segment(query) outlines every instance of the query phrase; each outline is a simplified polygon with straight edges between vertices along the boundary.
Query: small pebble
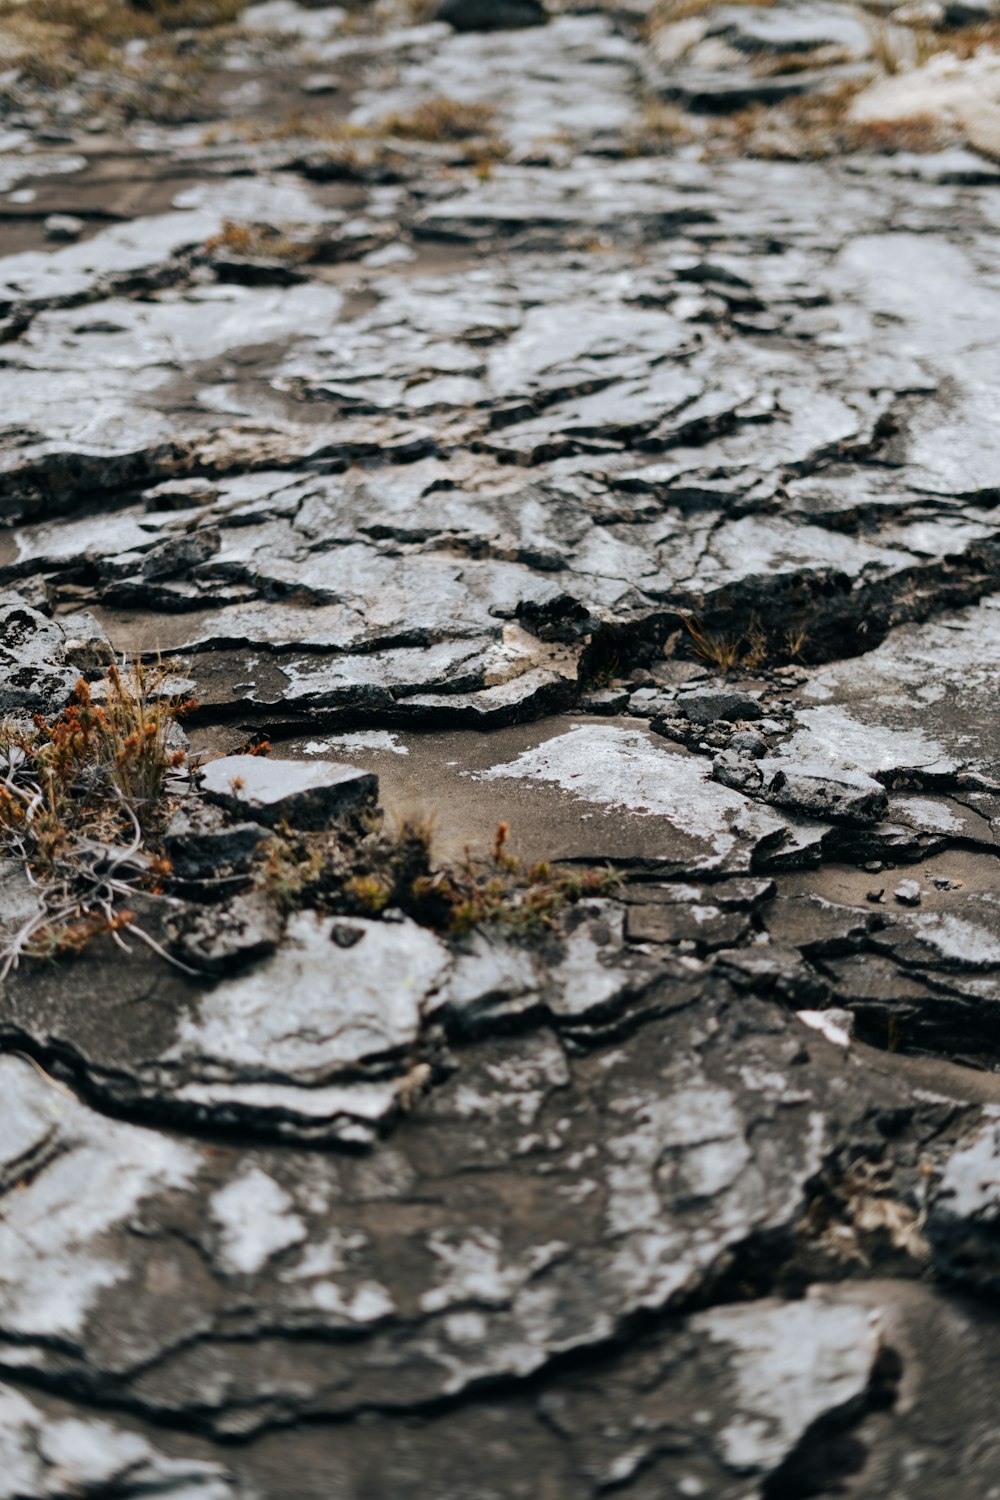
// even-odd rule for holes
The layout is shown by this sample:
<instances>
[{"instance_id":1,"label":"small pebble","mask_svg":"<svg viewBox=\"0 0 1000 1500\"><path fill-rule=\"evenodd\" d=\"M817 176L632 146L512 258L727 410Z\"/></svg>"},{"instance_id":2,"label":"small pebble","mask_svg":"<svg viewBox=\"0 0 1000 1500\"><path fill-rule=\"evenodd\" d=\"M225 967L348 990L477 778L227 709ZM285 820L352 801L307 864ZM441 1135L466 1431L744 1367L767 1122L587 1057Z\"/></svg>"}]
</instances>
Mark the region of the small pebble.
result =
<instances>
[{"instance_id":1,"label":"small pebble","mask_svg":"<svg viewBox=\"0 0 1000 1500\"><path fill-rule=\"evenodd\" d=\"M310 95L328 95L339 91L340 86L338 80L331 75L323 74L316 74L305 79L300 86L303 92Z\"/></svg>"},{"instance_id":2,"label":"small pebble","mask_svg":"<svg viewBox=\"0 0 1000 1500\"><path fill-rule=\"evenodd\" d=\"M963 882L954 880L948 877L940 876L932 877L932 883L937 890L955 890L962 887Z\"/></svg>"},{"instance_id":3,"label":"small pebble","mask_svg":"<svg viewBox=\"0 0 1000 1500\"><path fill-rule=\"evenodd\" d=\"M916 907L921 904L921 895L919 883L915 880L911 879L902 881L895 889L894 894L897 901L905 906Z\"/></svg>"},{"instance_id":4,"label":"small pebble","mask_svg":"<svg viewBox=\"0 0 1000 1500\"><path fill-rule=\"evenodd\" d=\"M729 747L753 758L761 758L767 755L768 746L764 738L753 730L743 729L734 734L729 741Z\"/></svg>"},{"instance_id":5,"label":"small pebble","mask_svg":"<svg viewBox=\"0 0 1000 1500\"><path fill-rule=\"evenodd\" d=\"M78 240L86 228L84 221L74 216L68 215L55 214L49 216L44 223L44 230L46 239L54 242L72 242Z\"/></svg>"},{"instance_id":6,"label":"small pebble","mask_svg":"<svg viewBox=\"0 0 1000 1500\"><path fill-rule=\"evenodd\" d=\"M884 888L873 888L866 891L866 900L873 903L879 903L884 904Z\"/></svg>"},{"instance_id":7,"label":"small pebble","mask_svg":"<svg viewBox=\"0 0 1000 1500\"><path fill-rule=\"evenodd\" d=\"M882 861L873 860L865 863L863 867L866 872L871 873L880 873L884 867Z\"/></svg>"}]
</instances>

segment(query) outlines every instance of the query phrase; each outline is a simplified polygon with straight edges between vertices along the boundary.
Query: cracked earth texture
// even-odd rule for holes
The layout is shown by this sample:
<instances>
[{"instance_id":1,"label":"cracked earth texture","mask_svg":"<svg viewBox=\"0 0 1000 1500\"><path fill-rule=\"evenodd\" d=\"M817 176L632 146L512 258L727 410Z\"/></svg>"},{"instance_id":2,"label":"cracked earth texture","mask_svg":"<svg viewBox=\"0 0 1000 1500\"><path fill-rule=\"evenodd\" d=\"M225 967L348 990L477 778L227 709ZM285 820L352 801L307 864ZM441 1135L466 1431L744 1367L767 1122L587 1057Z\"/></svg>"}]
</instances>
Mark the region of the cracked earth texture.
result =
<instances>
[{"instance_id":1,"label":"cracked earth texture","mask_svg":"<svg viewBox=\"0 0 1000 1500\"><path fill-rule=\"evenodd\" d=\"M0 985L0 1500L162 1495L187 1500L597 1500L805 1500L997 1500L1000 1258L1000 436L999 166L992 6L900 6L875 16L825 0L751 6L491 2L337 7L269 0L212 29L174 32L169 73L142 27L112 67L89 55L50 77L24 41L26 7L0 6L0 342L0 714L56 713L115 656L165 658L199 705L186 727L203 766L167 830L179 897L143 897L142 920L196 972L105 943L57 965L23 962ZM502 821L522 859L615 867L618 890L574 904L539 938L482 926L452 937L393 909L361 917L278 910L251 878L273 827L317 828L379 799L390 815L420 809L443 859L488 846ZM38 901L19 863L0 861L0 930L8 940ZM272 757L224 759L267 736Z\"/></svg>"}]
</instances>

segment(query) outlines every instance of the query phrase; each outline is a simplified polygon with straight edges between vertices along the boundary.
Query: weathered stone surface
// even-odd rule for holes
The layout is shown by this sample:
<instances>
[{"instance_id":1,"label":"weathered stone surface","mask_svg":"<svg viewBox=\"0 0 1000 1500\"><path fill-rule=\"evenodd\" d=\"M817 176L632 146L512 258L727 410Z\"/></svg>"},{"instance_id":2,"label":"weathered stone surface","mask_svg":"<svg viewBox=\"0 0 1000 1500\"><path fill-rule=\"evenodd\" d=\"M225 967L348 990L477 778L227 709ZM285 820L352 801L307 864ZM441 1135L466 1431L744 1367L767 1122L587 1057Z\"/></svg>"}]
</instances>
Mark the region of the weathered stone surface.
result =
<instances>
[{"instance_id":1,"label":"weathered stone surface","mask_svg":"<svg viewBox=\"0 0 1000 1500\"><path fill-rule=\"evenodd\" d=\"M183 880L208 880L245 875L269 833L268 829L256 822L234 822L217 809L191 797L172 816L165 833L165 846L176 876Z\"/></svg>"},{"instance_id":2,"label":"weathered stone surface","mask_svg":"<svg viewBox=\"0 0 1000 1500\"><path fill-rule=\"evenodd\" d=\"M210 762L200 772L201 787L206 797L234 814L270 825L288 821L301 828L322 827L345 815L372 806L377 799L378 777L360 772L349 766L327 761L300 762L282 761L256 755L233 755Z\"/></svg>"},{"instance_id":3,"label":"weathered stone surface","mask_svg":"<svg viewBox=\"0 0 1000 1500\"><path fill-rule=\"evenodd\" d=\"M678 711L697 723L707 724L716 720L737 721L758 719L763 716L760 704L754 696L734 690L702 688L683 694L677 701Z\"/></svg>"},{"instance_id":4,"label":"weathered stone surface","mask_svg":"<svg viewBox=\"0 0 1000 1500\"><path fill-rule=\"evenodd\" d=\"M759 808L747 798L712 781L710 766L697 758L666 748L643 728L583 724L523 752L516 760L478 773L481 781L513 780L524 783L540 782L558 787L566 795L619 818L626 812L650 821L645 863L702 871L717 870L732 873L749 871L758 850L782 845L787 829L779 816Z\"/></svg>"},{"instance_id":5,"label":"weathered stone surface","mask_svg":"<svg viewBox=\"0 0 1000 1500\"><path fill-rule=\"evenodd\" d=\"M796 732L784 753L825 754L866 773L896 773L928 786L945 779L968 786L992 787L998 779L994 738L990 731L989 694L1000 644L1000 608L994 595L978 605L922 625L910 624L893 631L880 646L858 661L834 664L812 674L804 692L806 703L796 716Z\"/></svg>"},{"instance_id":6,"label":"weathered stone surface","mask_svg":"<svg viewBox=\"0 0 1000 1500\"><path fill-rule=\"evenodd\" d=\"M990 52L921 60L925 47L966 49L976 3L875 16L830 3L706 7L679 19L646 0L552 6L547 25L466 31L392 1L347 9L266 0L231 27L174 31L145 14L130 49L55 86L38 80L53 53L6 22L0 283L0 587L0 715L58 711L81 673L96 680L110 657L176 658L210 802L191 779L166 831L166 892L135 890L133 932L51 967L25 956L0 993L0 1453L11 1498L142 1492L255 1500L396 1497L493 1500L854 1495L869 1500L986 1500L996 1483L993 1131L1000 1035L996 661L1000 339ZM407 920L279 911L261 871L262 842L284 817L319 825L375 798L377 769L390 829L418 808L442 860L488 859L500 822L520 859L617 866L622 889L566 908L540 936L482 924L460 939ZM0 946L38 912L38 896L18 862L0 862ZM270 737L291 759L214 756ZM84 226L73 243L45 239L54 214ZM461 4L470 25L518 6Z\"/></svg>"},{"instance_id":7,"label":"weathered stone surface","mask_svg":"<svg viewBox=\"0 0 1000 1500\"><path fill-rule=\"evenodd\" d=\"M133 1500L155 1493L176 1500L236 1500L247 1493L220 1464L169 1457L136 1431L117 1426L113 1420L53 1412L10 1386L0 1388L0 1457L3 1461L0 1491L3 1500L48 1500L56 1495L76 1500L102 1492Z\"/></svg>"},{"instance_id":8,"label":"weathered stone surface","mask_svg":"<svg viewBox=\"0 0 1000 1500\"><path fill-rule=\"evenodd\" d=\"M975 1289L995 1294L1000 1284L1000 1188L998 1184L998 1166L1000 1162L1000 1133L996 1120L996 1111L992 1110L988 1119L970 1137L963 1141L948 1160L932 1197L928 1219L928 1232L938 1266L945 1275Z\"/></svg>"},{"instance_id":9,"label":"weathered stone surface","mask_svg":"<svg viewBox=\"0 0 1000 1500\"><path fill-rule=\"evenodd\" d=\"M819 1040L805 1048L799 1024L750 999L729 1001L723 987L706 1008L681 1008L613 1049L570 1061L546 1034L488 1045L424 1102L412 1129L399 1129L384 1161L215 1148L211 1154L134 1126L100 1119L64 1097L21 1060L4 1059L5 1098L18 1101L16 1139L8 1138L8 1182L28 1172L26 1186L10 1200L0 1322L0 1365L69 1373L94 1393L128 1390L130 1404L163 1414L197 1408L217 1431L247 1431L275 1416L394 1407L462 1391L488 1375L529 1375L558 1353L607 1339L633 1311L662 1307L702 1285L751 1237L788 1235L803 1210L805 1189L836 1140L865 1143L872 1128L872 1079ZM108 1318L109 1297L121 1310L150 1278L161 1289L155 1319ZM764 1337L710 1317L701 1334L735 1344ZM899 1098L880 1084L881 1109L895 1111ZM756 1462L773 1461L773 1449L758 1442ZM250 1346L227 1335L259 1329ZM50 1298L54 1277L73 1293ZM423 1200L417 1223L402 1207ZM92 1207L83 1221L76 1209L81 1195Z\"/></svg>"},{"instance_id":10,"label":"weathered stone surface","mask_svg":"<svg viewBox=\"0 0 1000 1500\"><path fill-rule=\"evenodd\" d=\"M170 926L174 954L194 970L208 975L225 973L273 952L283 936L283 924L277 906L263 894L253 892L235 896L218 906L192 909Z\"/></svg>"},{"instance_id":11,"label":"weathered stone surface","mask_svg":"<svg viewBox=\"0 0 1000 1500\"><path fill-rule=\"evenodd\" d=\"M11 714L53 711L66 705L78 674L67 662L65 637L59 626L20 601L9 596L0 605L0 713Z\"/></svg>"}]
</instances>

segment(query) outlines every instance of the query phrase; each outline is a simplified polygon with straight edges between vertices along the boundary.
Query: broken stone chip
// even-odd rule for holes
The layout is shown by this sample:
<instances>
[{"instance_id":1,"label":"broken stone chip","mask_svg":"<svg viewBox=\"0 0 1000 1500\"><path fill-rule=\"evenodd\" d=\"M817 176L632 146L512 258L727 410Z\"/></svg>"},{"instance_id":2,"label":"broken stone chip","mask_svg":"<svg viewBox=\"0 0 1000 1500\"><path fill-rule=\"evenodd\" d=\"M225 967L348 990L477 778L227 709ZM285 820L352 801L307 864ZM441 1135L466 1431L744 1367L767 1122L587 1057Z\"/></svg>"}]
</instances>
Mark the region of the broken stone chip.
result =
<instances>
[{"instance_id":1,"label":"broken stone chip","mask_svg":"<svg viewBox=\"0 0 1000 1500\"><path fill-rule=\"evenodd\" d=\"M204 796L232 813L272 826L284 820L301 829L327 826L340 817L377 804L378 776L346 764L329 761L307 762L268 759L250 755L234 755L210 762L201 773Z\"/></svg>"},{"instance_id":2,"label":"broken stone chip","mask_svg":"<svg viewBox=\"0 0 1000 1500\"><path fill-rule=\"evenodd\" d=\"M61 617L59 623L66 637L65 656L68 663L83 672L98 671L114 663L116 659L114 648L106 633L93 614L86 610Z\"/></svg>"},{"instance_id":3,"label":"broken stone chip","mask_svg":"<svg viewBox=\"0 0 1000 1500\"><path fill-rule=\"evenodd\" d=\"M693 722L705 724L720 720L731 722L758 720L763 716L759 701L752 694L732 689L702 688L683 695L677 701L677 710Z\"/></svg>"},{"instance_id":4,"label":"broken stone chip","mask_svg":"<svg viewBox=\"0 0 1000 1500\"><path fill-rule=\"evenodd\" d=\"M247 822L233 823L227 819L221 809L193 799L189 805L182 805L174 814L166 829L165 844L175 875L184 880L201 880L215 878L223 874L239 875L247 871L260 846L269 835L259 823Z\"/></svg>"}]
</instances>

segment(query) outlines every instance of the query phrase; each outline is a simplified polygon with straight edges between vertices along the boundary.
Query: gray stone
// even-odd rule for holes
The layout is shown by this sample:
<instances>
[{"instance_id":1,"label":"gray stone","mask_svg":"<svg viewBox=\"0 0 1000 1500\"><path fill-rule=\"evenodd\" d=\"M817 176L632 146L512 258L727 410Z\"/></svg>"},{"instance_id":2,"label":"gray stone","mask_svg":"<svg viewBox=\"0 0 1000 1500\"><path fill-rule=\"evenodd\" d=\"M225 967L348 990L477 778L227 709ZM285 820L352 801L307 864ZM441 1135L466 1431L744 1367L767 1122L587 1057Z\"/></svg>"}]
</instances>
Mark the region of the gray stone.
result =
<instances>
[{"instance_id":1,"label":"gray stone","mask_svg":"<svg viewBox=\"0 0 1000 1500\"><path fill-rule=\"evenodd\" d=\"M720 720L735 722L762 718L762 710L756 697L747 693L728 689L699 688L693 691L680 694L676 701L676 710L696 723L705 724Z\"/></svg>"},{"instance_id":2,"label":"gray stone","mask_svg":"<svg viewBox=\"0 0 1000 1500\"><path fill-rule=\"evenodd\" d=\"M231 755L208 763L199 772L205 797L237 816L272 826L286 821L301 829L328 826L339 818L375 806L378 794L378 777L348 765L325 761L299 762L250 755Z\"/></svg>"},{"instance_id":3,"label":"gray stone","mask_svg":"<svg viewBox=\"0 0 1000 1500\"><path fill-rule=\"evenodd\" d=\"M53 1117L53 1086L19 1058L0 1062L18 1133L7 1154L15 1177L31 1162L22 1190L10 1193L1 1237L0 1359L83 1381L95 1397L114 1388L136 1413L178 1416L197 1402L203 1428L243 1436L278 1419L353 1413L377 1403L383 1411L469 1391L484 1380L541 1373L555 1356L606 1341L638 1311L669 1308L711 1282L723 1258L763 1236L778 1243L801 1221L806 1191L837 1141L857 1152L876 1149L878 1109L895 1113L906 1093L817 1038L805 1045L800 1023L746 994L735 1006L725 986L699 1007L677 1002L631 1037L618 1035L594 1054L566 1057L544 1034L489 1042L424 1099L380 1153L365 1157L216 1144L210 1152L143 1127L102 1118L61 1094ZM815 1314L833 1342L802 1409L810 1413L862 1375L866 1344L848 1318ZM272 1069L289 1049L320 1059L319 1042L291 1032L276 995L294 996L302 984L272 969L267 994ZM763 1347L770 1308L708 1313L698 1342ZM247 1049L234 1017L253 1015L245 994L235 1010L219 1008L217 1032L191 1031L204 1064ZM411 1018L433 971L417 975L401 951L381 975L364 960L370 932L358 946L329 950L380 989L390 971L413 976ZM806 1356L802 1331L812 1317L794 1307L771 1326L799 1330L788 1342ZM752 1462L767 1466L777 1449L757 1430ZM156 1302L125 1316L143 1285L158 1287ZM768 1396L751 1393L746 1379L739 1407L761 1413ZM723 1357L720 1376L744 1363ZM831 1352L850 1342L855 1360ZM234 1321L252 1341L231 1339ZM363 1016L341 1018L355 1032Z\"/></svg>"},{"instance_id":4,"label":"gray stone","mask_svg":"<svg viewBox=\"0 0 1000 1500\"><path fill-rule=\"evenodd\" d=\"M614 715L630 705L630 697L627 689L619 689L609 687L598 689L582 694L578 702L579 709L586 713Z\"/></svg>"},{"instance_id":5,"label":"gray stone","mask_svg":"<svg viewBox=\"0 0 1000 1500\"><path fill-rule=\"evenodd\" d=\"M163 1495L170 1500L239 1500L247 1494L222 1463L170 1457L136 1430L117 1425L115 1421L64 1409L55 1413L12 1386L0 1386L0 1455L4 1459L0 1490L3 1500L50 1500L57 1495L79 1500L103 1491L131 1500L151 1494Z\"/></svg>"},{"instance_id":6,"label":"gray stone","mask_svg":"<svg viewBox=\"0 0 1000 1500\"><path fill-rule=\"evenodd\" d=\"M544 23L547 18L545 7L539 0L440 0L436 13L437 18L447 22L459 31L488 31L535 26Z\"/></svg>"},{"instance_id":7,"label":"gray stone","mask_svg":"<svg viewBox=\"0 0 1000 1500\"><path fill-rule=\"evenodd\" d=\"M114 648L105 630L90 611L81 611L60 616L59 623L66 637L65 648L66 659L70 666L89 673L97 672L114 663L116 659Z\"/></svg>"},{"instance_id":8,"label":"gray stone","mask_svg":"<svg viewBox=\"0 0 1000 1500\"><path fill-rule=\"evenodd\" d=\"M67 662L65 637L59 626L25 604L13 599L0 605L0 713L54 712L67 704L78 675Z\"/></svg>"},{"instance_id":9,"label":"gray stone","mask_svg":"<svg viewBox=\"0 0 1000 1500\"><path fill-rule=\"evenodd\" d=\"M72 215L60 214L52 214L45 219L44 230L46 239L53 242L73 242L79 239L85 231L86 226L84 221Z\"/></svg>"},{"instance_id":10,"label":"gray stone","mask_svg":"<svg viewBox=\"0 0 1000 1500\"><path fill-rule=\"evenodd\" d=\"M220 809L193 798L180 806L171 818L163 838L176 876L183 880L205 880L245 875L269 833L261 824L250 822L233 823Z\"/></svg>"},{"instance_id":11,"label":"gray stone","mask_svg":"<svg viewBox=\"0 0 1000 1500\"><path fill-rule=\"evenodd\" d=\"M303 80L300 86L303 92L312 96L333 94L339 91L341 87L340 80L329 74L316 73Z\"/></svg>"},{"instance_id":12,"label":"gray stone","mask_svg":"<svg viewBox=\"0 0 1000 1500\"><path fill-rule=\"evenodd\" d=\"M259 891L233 896L221 905L192 908L170 926L173 952L187 965L196 971L207 974L224 974L273 952L281 940L284 925L276 905Z\"/></svg>"},{"instance_id":13,"label":"gray stone","mask_svg":"<svg viewBox=\"0 0 1000 1500\"><path fill-rule=\"evenodd\" d=\"M858 826L876 825L888 809L888 798L884 785L860 771L830 769L818 762L809 763L782 757L748 760L730 750L715 759L713 770L716 778L724 784L779 807L787 807L799 813Z\"/></svg>"},{"instance_id":14,"label":"gray stone","mask_svg":"<svg viewBox=\"0 0 1000 1500\"><path fill-rule=\"evenodd\" d=\"M957 1147L949 1158L931 1197L927 1226L936 1264L942 1273L979 1291L995 1294L1000 1287L1000 1129L995 1118L988 1118Z\"/></svg>"},{"instance_id":15,"label":"gray stone","mask_svg":"<svg viewBox=\"0 0 1000 1500\"><path fill-rule=\"evenodd\" d=\"M424 1002L444 968L447 954L435 936L409 921L389 924L360 920L351 924L362 937L347 949L333 940L338 923L305 911L291 917L282 947L248 972L223 982L201 997L197 1010L179 1021L177 1041L165 1055L169 1063L211 1076L260 1077L280 1075L302 1084L316 1083L404 1051L416 1042ZM254 902L251 932L256 933L259 920Z\"/></svg>"}]
</instances>

